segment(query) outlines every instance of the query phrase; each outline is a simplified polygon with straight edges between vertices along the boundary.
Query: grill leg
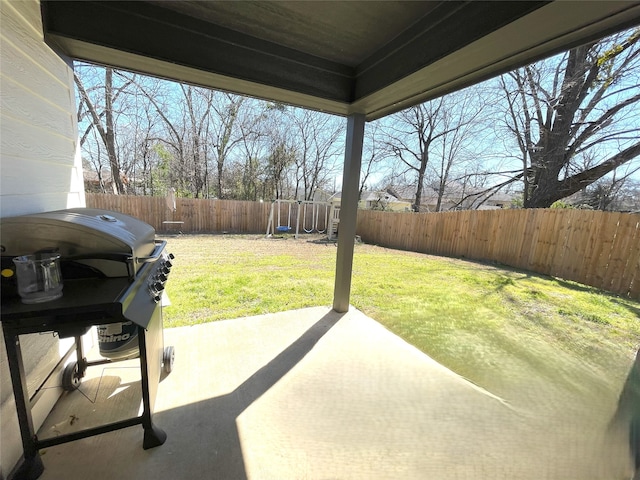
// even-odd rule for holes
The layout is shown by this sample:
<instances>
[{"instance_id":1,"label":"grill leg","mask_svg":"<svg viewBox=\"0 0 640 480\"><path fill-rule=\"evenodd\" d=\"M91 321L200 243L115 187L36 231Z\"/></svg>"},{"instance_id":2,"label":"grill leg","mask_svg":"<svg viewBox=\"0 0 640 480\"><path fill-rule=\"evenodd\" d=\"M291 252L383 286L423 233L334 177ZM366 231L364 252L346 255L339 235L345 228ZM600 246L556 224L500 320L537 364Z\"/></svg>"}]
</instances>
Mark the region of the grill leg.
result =
<instances>
[{"instance_id":1,"label":"grill leg","mask_svg":"<svg viewBox=\"0 0 640 480\"><path fill-rule=\"evenodd\" d=\"M36 448L36 439L27 388L26 379L22 358L19 335L11 333L10 327L4 325L4 338L7 352L7 356L13 388L23 448L25 458L11 477L16 480L35 480L44 472L44 466Z\"/></svg>"},{"instance_id":2,"label":"grill leg","mask_svg":"<svg viewBox=\"0 0 640 480\"><path fill-rule=\"evenodd\" d=\"M141 369L142 397L143 403L142 424L144 430L143 449L149 449L163 444L167 437L165 432L153 424L152 420L153 408L160 378L163 349L161 308L157 308L147 328L138 327L138 333Z\"/></svg>"},{"instance_id":3,"label":"grill leg","mask_svg":"<svg viewBox=\"0 0 640 480\"><path fill-rule=\"evenodd\" d=\"M167 436L166 432L152 424L149 428L144 428L143 447L145 450L159 446L165 443Z\"/></svg>"},{"instance_id":4,"label":"grill leg","mask_svg":"<svg viewBox=\"0 0 640 480\"><path fill-rule=\"evenodd\" d=\"M44 466L41 459L40 459L39 455L37 455L29 461L25 457L24 461L16 471L8 478L11 480L35 480L39 478L42 474L44 470Z\"/></svg>"},{"instance_id":5,"label":"grill leg","mask_svg":"<svg viewBox=\"0 0 640 480\"><path fill-rule=\"evenodd\" d=\"M82 337L81 335L76 335L75 338L76 347L76 351L78 366L78 374L80 379L85 376L88 365L88 363L85 357L84 352Z\"/></svg>"}]
</instances>

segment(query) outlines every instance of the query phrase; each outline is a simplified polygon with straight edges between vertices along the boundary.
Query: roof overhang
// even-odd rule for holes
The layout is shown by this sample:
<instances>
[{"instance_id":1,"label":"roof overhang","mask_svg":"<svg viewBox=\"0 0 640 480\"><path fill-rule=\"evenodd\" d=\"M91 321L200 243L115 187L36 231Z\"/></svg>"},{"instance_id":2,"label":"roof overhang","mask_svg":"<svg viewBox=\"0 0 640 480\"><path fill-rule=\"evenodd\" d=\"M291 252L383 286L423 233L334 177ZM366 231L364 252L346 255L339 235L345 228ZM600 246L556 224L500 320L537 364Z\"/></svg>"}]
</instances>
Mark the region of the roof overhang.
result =
<instances>
[{"instance_id":1,"label":"roof overhang","mask_svg":"<svg viewBox=\"0 0 640 480\"><path fill-rule=\"evenodd\" d=\"M42 0L45 41L73 58L194 84L342 115L360 113L372 120L484 80L517 67L640 23L640 3L629 1L541 1L454 2L450 1L396 2L196 1L139 1L135 2Z\"/></svg>"}]
</instances>

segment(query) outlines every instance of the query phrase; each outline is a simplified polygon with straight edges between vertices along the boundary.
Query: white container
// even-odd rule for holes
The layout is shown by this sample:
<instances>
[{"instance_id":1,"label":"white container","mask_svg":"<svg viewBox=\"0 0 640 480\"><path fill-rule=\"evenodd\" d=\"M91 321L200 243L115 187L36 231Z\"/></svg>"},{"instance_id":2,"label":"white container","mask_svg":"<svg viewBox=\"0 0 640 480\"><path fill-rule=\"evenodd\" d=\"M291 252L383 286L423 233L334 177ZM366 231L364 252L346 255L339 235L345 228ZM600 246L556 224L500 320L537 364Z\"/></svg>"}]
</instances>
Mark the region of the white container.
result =
<instances>
[{"instance_id":1,"label":"white container","mask_svg":"<svg viewBox=\"0 0 640 480\"><path fill-rule=\"evenodd\" d=\"M129 320L128 322L121 322L103 325L98 325L97 329L98 333L98 342L100 355L106 358L114 360L120 360L134 358L139 356L138 331L138 326Z\"/></svg>"}]
</instances>

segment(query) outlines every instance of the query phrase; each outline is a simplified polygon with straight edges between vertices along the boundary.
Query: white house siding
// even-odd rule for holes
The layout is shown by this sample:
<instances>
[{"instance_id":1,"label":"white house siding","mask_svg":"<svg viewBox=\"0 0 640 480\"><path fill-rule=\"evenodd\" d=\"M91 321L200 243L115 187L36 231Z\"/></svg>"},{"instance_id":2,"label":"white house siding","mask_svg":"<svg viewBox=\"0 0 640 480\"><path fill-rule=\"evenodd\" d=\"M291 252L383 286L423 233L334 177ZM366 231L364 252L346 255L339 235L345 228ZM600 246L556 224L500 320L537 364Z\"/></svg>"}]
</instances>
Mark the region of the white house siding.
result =
<instances>
[{"instance_id":1,"label":"white house siding","mask_svg":"<svg viewBox=\"0 0 640 480\"><path fill-rule=\"evenodd\" d=\"M0 0L0 153L0 216L4 217L72 207L85 206L84 192L75 118L76 110L71 62L59 56L44 44L39 2L35 0ZM19 459L22 451L6 357L4 342L0 338L0 479L7 475ZM22 336L21 341L30 389L38 385L53 368L60 358L58 340L51 334ZM59 392L55 389L40 397L34 410L34 419L38 424L53 405Z\"/></svg>"}]
</instances>

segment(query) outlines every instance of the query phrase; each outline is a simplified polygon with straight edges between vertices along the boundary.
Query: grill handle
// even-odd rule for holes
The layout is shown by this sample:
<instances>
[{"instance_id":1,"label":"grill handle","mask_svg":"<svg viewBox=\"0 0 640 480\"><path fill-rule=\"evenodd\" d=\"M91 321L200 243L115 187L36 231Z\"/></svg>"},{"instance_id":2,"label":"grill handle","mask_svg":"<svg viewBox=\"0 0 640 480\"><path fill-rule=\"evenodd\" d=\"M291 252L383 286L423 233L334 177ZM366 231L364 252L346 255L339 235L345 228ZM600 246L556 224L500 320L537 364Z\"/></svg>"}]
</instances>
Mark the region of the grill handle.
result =
<instances>
[{"instance_id":1,"label":"grill handle","mask_svg":"<svg viewBox=\"0 0 640 480\"><path fill-rule=\"evenodd\" d=\"M154 251L151 256L145 257L138 257L135 259L136 263L148 263L155 262L162 254L166 246L167 242L163 240L155 242L156 246Z\"/></svg>"}]
</instances>

